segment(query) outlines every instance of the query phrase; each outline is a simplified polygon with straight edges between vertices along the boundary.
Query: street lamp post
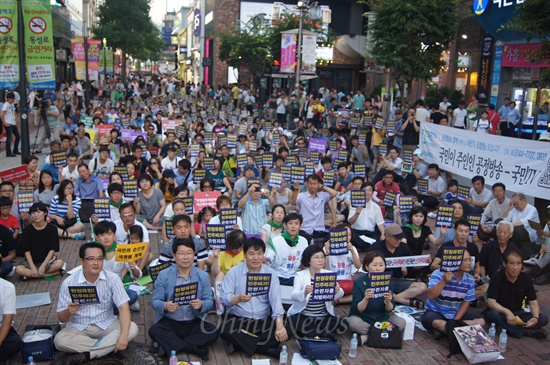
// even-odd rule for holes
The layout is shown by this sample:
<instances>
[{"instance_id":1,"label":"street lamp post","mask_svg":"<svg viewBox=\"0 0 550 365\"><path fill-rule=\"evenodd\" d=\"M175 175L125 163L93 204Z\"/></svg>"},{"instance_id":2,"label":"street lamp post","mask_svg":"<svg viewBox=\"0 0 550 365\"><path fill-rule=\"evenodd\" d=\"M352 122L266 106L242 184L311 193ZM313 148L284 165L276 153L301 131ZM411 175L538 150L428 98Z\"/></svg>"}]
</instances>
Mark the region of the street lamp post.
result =
<instances>
[{"instance_id":1,"label":"street lamp post","mask_svg":"<svg viewBox=\"0 0 550 365\"><path fill-rule=\"evenodd\" d=\"M103 38L103 50L104 56L103 54L104 66L104 84L106 85L107 70L106 53L107 42L106 38Z\"/></svg>"},{"instance_id":2,"label":"street lamp post","mask_svg":"<svg viewBox=\"0 0 550 365\"><path fill-rule=\"evenodd\" d=\"M84 110L87 110L87 107L90 101L90 84L88 70L88 34L89 4L89 0L83 0L83 19L84 17L83 26L84 43L85 63L85 101Z\"/></svg>"},{"instance_id":3,"label":"street lamp post","mask_svg":"<svg viewBox=\"0 0 550 365\"><path fill-rule=\"evenodd\" d=\"M299 12L299 21L298 42L298 46L297 44L298 50L297 64L296 77L296 83L295 88L299 89L300 85L301 70L302 64L302 45L303 19L304 11L307 11L309 8L309 0L304 1L299 1L297 5Z\"/></svg>"}]
</instances>

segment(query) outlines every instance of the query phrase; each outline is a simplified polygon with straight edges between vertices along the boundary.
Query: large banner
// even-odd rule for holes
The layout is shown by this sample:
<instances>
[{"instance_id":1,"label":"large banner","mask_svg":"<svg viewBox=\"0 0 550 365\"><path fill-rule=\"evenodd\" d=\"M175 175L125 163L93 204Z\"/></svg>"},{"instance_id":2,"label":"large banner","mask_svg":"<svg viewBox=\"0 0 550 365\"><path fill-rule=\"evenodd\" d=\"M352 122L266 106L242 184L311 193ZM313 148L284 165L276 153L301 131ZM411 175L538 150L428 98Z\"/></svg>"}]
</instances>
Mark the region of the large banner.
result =
<instances>
[{"instance_id":1,"label":"large banner","mask_svg":"<svg viewBox=\"0 0 550 365\"><path fill-rule=\"evenodd\" d=\"M316 41L317 35L303 35L302 42L303 40L302 47L302 73L314 74L316 71Z\"/></svg>"},{"instance_id":2,"label":"large banner","mask_svg":"<svg viewBox=\"0 0 550 365\"><path fill-rule=\"evenodd\" d=\"M85 78L84 69L85 71L85 58L84 41L82 37L71 39L74 60L75 64L76 72L76 80L84 80Z\"/></svg>"},{"instance_id":3,"label":"large banner","mask_svg":"<svg viewBox=\"0 0 550 365\"><path fill-rule=\"evenodd\" d=\"M89 80L93 81L98 79L99 61L100 57L101 45L101 40L89 39L88 42L88 72Z\"/></svg>"},{"instance_id":4,"label":"large banner","mask_svg":"<svg viewBox=\"0 0 550 365\"><path fill-rule=\"evenodd\" d=\"M51 6L49 0L23 0L22 4L25 40L25 48L27 72L28 86L29 90L56 90L55 75L55 61L53 32L52 25Z\"/></svg>"},{"instance_id":5,"label":"large banner","mask_svg":"<svg viewBox=\"0 0 550 365\"><path fill-rule=\"evenodd\" d=\"M478 175L484 176L487 184L491 185L497 182L503 182L508 190L523 193L527 195L547 199L550 194L550 145L545 142L533 141L474 132L424 122L421 123L420 146L425 162L436 163L443 169L462 176L471 177Z\"/></svg>"},{"instance_id":6,"label":"large banner","mask_svg":"<svg viewBox=\"0 0 550 365\"><path fill-rule=\"evenodd\" d=\"M105 72L105 65L107 68L107 74L109 75L113 75L113 51L108 49L103 49L102 47L99 58L99 75L103 75ZM106 62L105 60L106 57Z\"/></svg>"},{"instance_id":7,"label":"large banner","mask_svg":"<svg viewBox=\"0 0 550 365\"><path fill-rule=\"evenodd\" d=\"M282 33L281 46L281 56L280 71L283 73L296 73L296 44L297 36L294 34Z\"/></svg>"},{"instance_id":8,"label":"large banner","mask_svg":"<svg viewBox=\"0 0 550 365\"><path fill-rule=\"evenodd\" d=\"M3 11L0 14L0 90L9 90L17 88L19 81L19 68L18 27L17 4L16 0L7 0L2 2Z\"/></svg>"}]
</instances>

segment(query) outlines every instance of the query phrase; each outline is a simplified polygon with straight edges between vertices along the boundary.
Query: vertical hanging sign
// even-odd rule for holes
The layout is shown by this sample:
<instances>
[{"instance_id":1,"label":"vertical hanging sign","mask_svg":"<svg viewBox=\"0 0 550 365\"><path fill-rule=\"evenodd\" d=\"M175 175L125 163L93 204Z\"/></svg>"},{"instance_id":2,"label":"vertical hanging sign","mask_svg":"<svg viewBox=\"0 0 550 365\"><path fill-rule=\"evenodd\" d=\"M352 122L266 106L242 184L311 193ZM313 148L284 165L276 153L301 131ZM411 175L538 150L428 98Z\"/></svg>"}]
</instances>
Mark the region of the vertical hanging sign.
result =
<instances>
[{"instance_id":1,"label":"vertical hanging sign","mask_svg":"<svg viewBox=\"0 0 550 365\"><path fill-rule=\"evenodd\" d=\"M16 0L1 1L3 9L0 14L0 90L9 90L14 89L18 86L19 80L19 64L18 27L17 4Z\"/></svg>"},{"instance_id":2,"label":"vertical hanging sign","mask_svg":"<svg viewBox=\"0 0 550 365\"><path fill-rule=\"evenodd\" d=\"M316 35L303 35L302 50L302 73L311 74L316 74Z\"/></svg>"},{"instance_id":3,"label":"vertical hanging sign","mask_svg":"<svg viewBox=\"0 0 550 365\"><path fill-rule=\"evenodd\" d=\"M22 5L25 40L25 49L28 80L28 86L30 90L55 90L54 42L52 26L51 6L48 0L23 0Z\"/></svg>"},{"instance_id":4,"label":"vertical hanging sign","mask_svg":"<svg viewBox=\"0 0 550 365\"><path fill-rule=\"evenodd\" d=\"M113 61L114 63L114 56L113 58L114 52L113 50L108 50L106 51L107 67L107 74L112 75L114 74L114 66Z\"/></svg>"},{"instance_id":5,"label":"vertical hanging sign","mask_svg":"<svg viewBox=\"0 0 550 365\"><path fill-rule=\"evenodd\" d=\"M284 73L296 73L296 44L297 36L294 34L282 33L281 46L281 54L280 71Z\"/></svg>"},{"instance_id":6,"label":"vertical hanging sign","mask_svg":"<svg viewBox=\"0 0 550 365\"><path fill-rule=\"evenodd\" d=\"M88 39L88 76L91 81L98 80L99 61L100 57L101 47L101 41L93 39Z\"/></svg>"},{"instance_id":7,"label":"vertical hanging sign","mask_svg":"<svg viewBox=\"0 0 550 365\"><path fill-rule=\"evenodd\" d=\"M85 80L84 68L85 70L85 60L84 39L81 37L75 38L71 40L76 72L75 72L77 80Z\"/></svg>"}]
</instances>

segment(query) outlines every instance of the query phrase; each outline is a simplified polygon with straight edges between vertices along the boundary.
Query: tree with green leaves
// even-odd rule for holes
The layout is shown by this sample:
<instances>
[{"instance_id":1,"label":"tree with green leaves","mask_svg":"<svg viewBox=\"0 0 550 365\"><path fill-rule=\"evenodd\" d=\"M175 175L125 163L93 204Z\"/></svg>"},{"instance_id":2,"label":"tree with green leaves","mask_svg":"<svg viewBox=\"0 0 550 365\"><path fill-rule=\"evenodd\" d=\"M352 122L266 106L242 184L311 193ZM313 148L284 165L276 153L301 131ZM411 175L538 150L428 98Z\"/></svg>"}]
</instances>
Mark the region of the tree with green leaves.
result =
<instances>
[{"instance_id":1,"label":"tree with green leaves","mask_svg":"<svg viewBox=\"0 0 550 365\"><path fill-rule=\"evenodd\" d=\"M370 23L368 31L372 36L371 48L365 56L367 60L386 68L390 68L396 83L402 91L407 83L410 97L412 81L416 79L421 80L428 80L437 75L444 64L441 53L448 48L450 43L456 35L457 21L457 0L381 0L377 1L367 0L358 0L359 3L370 5L376 19ZM369 16L366 12L365 17Z\"/></svg>"},{"instance_id":2,"label":"tree with green leaves","mask_svg":"<svg viewBox=\"0 0 550 365\"><path fill-rule=\"evenodd\" d=\"M160 30L152 21L149 14L151 0L133 0L130 5L127 0L110 0L102 2L98 9L98 26L92 29L92 33L96 39L101 39L106 38L109 45L122 51L122 77L125 81L126 75L126 54L142 60L158 60L159 56L164 44L161 38Z\"/></svg>"}]
</instances>

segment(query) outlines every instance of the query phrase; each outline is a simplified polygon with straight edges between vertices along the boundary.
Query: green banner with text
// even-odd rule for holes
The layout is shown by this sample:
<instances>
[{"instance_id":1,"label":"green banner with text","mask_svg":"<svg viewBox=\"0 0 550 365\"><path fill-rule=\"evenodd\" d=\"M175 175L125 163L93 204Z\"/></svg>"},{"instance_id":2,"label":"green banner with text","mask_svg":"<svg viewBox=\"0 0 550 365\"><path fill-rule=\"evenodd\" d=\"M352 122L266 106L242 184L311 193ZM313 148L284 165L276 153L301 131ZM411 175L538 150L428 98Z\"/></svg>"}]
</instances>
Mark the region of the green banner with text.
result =
<instances>
[{"instance_id":1,"label":"green banner with text","mask_svg":"<svg viewBox=\"0 0 550 365\"><path fill-rule=\"evenodd\" d=\"M18 33L17 0L0 0L0 86L0 90L11 90L16 88L19 83L19 62Z\"/></svg>"}]
</instances>

